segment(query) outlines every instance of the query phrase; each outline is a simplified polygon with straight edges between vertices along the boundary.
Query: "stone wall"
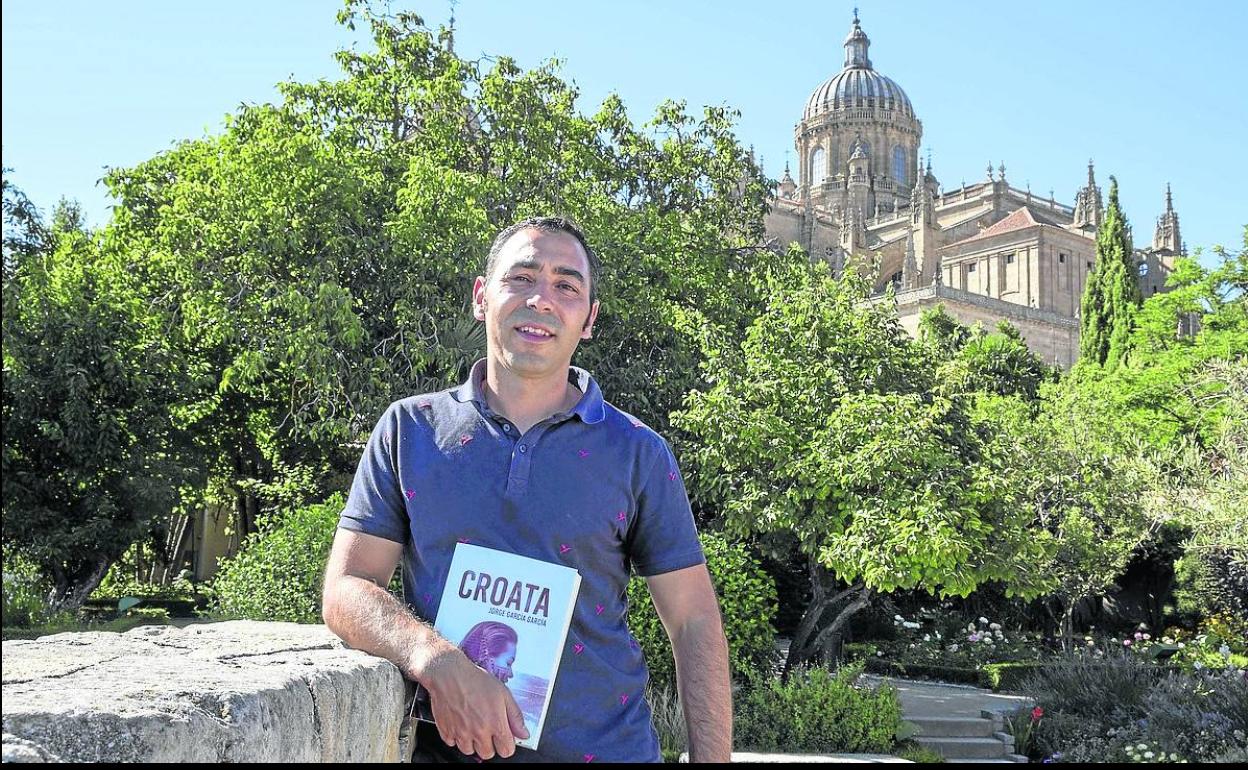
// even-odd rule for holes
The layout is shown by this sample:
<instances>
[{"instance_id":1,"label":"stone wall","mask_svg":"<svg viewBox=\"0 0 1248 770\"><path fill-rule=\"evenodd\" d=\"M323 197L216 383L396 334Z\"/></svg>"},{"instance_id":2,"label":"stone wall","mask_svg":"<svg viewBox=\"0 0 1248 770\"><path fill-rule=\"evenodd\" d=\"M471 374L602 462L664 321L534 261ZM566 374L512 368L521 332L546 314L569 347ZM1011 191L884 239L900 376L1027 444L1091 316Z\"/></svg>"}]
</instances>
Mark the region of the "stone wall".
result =
<instances>
[{"instance_id":1,"label":"stone wall","mask_svg":"<svg viewBox=\"0 0 1248 770\"><path fill-rule=\"evenodd\" d=\"M231 621L182 627L146 626L122 634L101 632L56 634L31 641L3 641L3 761L208 762L396 762L405 683L397 668L387 661L347 647L324 626L269 622Z\"/></svg>"}]
</instances>

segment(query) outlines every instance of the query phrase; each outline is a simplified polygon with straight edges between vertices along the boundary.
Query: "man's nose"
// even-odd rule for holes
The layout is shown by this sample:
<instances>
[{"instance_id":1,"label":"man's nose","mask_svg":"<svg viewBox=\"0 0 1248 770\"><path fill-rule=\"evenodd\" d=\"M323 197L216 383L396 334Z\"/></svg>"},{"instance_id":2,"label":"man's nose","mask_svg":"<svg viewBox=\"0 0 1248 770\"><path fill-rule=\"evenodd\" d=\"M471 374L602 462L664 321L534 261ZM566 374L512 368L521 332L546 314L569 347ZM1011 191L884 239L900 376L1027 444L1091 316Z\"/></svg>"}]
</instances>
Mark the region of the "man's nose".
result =
<instances>
[{"instance_id":1,"label":"man's nose","mask_svg":"<svg viewBox=\"0 0 1248 770\"><path fill-rule=\"evenodd\" d=\"M542 313L548 313L553 311L553 304L549 298L549 290L546 286L535 287L534 292L526 301L526 305L537 312Z\"/></svg>"}]
</instances>

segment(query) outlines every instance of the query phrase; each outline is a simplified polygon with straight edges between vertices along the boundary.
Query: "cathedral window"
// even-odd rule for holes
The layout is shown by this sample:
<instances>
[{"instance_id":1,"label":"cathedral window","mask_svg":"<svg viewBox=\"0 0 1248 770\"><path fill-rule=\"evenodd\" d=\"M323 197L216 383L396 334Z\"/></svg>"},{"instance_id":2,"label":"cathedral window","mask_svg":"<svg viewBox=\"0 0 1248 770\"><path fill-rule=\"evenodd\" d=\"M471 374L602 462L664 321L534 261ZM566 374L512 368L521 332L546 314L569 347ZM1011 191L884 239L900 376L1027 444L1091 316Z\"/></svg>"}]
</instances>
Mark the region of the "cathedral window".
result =
<instances>
[{"instance_id":1,"label":"cathedral window","mask_svg":"<svg viewBox=\"0 0 1248 770\"><path fill-rule=\"evenodd\" d=\"M1006 257L1006 263L1009 264L1013 264L1015 260L1015 254L1008 254Z\"/></svg>"},{"instance_id":2,"label":"cathedral window","mask_svg":"<svg viewBox=\"0 0 1248 770\"><path fill-rule=\"evenodd\" d=\"M971 263L967 265L967 273L971 273L975 272L976 265L973 263Z\"/></svg>"},{"instance_id":3,"label":"cathedral window","mask_svg":"<svg viewBox=\"0 0 1248 770\"><path fill-rule=\"evenodd\" d=\"M1066 260L1066 255L1063 253L1059 253L1059 263L1064 264Z\"/></svg>"},{"instance_id":4,"label":"cathedral window","mask_svg":"<svg viewBox=\"0 0 1248 770\"><path fill-rule=\"evenodd\" d=\"M906 170L909 165L906 160L906 154L904 148L900 145L893 147L893 157L892 161L894 177L899 184L904 185L907 183L906 178Z\"/></svg>"},{"instance_id":5,"label":"cathedral window","mask_svg":"<svg viewBox=\"0 0 1248 770\"><path fill-rule=\"evenodd\" d=\"M811 185L816 186L822 184L826 174L826 154L822 148L816 148L811 155L810 170Z\"/></svg>"}]
</instances>

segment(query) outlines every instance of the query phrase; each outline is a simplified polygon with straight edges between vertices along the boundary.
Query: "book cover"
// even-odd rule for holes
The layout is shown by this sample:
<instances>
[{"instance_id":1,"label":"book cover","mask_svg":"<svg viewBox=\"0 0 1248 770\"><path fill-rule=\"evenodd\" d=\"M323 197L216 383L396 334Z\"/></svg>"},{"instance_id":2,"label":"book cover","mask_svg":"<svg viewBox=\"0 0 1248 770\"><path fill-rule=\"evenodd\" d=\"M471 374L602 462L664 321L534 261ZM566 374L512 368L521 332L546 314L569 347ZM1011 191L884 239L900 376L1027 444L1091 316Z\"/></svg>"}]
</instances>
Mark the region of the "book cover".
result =
<instances>
[{"instance_id":1,"label":"book cover","mask_svg":"<svg viewBox=\"0 0 1248 770\"><path fill-rule=\"evenodd\" d=\"M537 750L582 578L575 569L476 545L459 542L454 553L433 627L443 636L460 647L469 659L499 679L510 691L524 716L529 738L516 741L518 746ZM433 722L428 692L418 685L414 706L416 718Z\"/></svg>"}]
</instances>

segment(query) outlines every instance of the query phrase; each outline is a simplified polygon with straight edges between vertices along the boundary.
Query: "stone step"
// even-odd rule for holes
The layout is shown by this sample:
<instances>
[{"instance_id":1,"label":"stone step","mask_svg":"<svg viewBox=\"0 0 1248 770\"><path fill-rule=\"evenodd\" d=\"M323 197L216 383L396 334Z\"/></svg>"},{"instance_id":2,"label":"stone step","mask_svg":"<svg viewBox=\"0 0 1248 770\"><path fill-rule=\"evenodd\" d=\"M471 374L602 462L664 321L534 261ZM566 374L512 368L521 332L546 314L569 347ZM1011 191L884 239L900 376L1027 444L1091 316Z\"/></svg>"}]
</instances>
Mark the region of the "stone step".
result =
<instances>
[{"instance_id":1,"label":"stone step","mask_svg":"<svg viewBox=\"0 0 1248 770\"><path fill-rule=\"evenodd\" d=\"M913 738L916 742L925 747L935 751L948 760L953 759L989 758L1006 759L1006 745L1000 740L996 738L974 737L925 737L920 735Z\"/></svg>"},{"instance_id":2,"label":"stone step","mask_svg":"<svg viewBox=\"0 0 1248 770\"><path fill-rule=\"evenodd\" d=\"M993 720L976 717L905 717L906 721L913 723L920 729L919 735L930 737L992 737L996 729Z\"/></svg>"}]
</instances>

